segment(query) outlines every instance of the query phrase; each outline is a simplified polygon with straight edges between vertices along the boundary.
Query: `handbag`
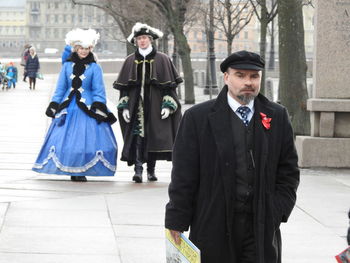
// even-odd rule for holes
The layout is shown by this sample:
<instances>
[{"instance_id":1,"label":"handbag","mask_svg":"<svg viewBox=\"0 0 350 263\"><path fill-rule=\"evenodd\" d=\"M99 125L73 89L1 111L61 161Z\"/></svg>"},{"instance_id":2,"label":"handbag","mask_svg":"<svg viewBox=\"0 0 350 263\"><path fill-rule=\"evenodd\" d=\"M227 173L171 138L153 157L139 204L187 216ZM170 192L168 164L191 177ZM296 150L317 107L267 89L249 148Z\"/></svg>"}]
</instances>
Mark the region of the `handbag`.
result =
<instances>
[{"instance_id":1,"label":"handbag","mask_svg":"<svg viewBox=\"0 0 350 263\"><path fill-rule=\"evenodd\" d=\"M42 73L38 72L36 74L36 78L43 80L44 78Z\"/></svg>"}]
</instances>

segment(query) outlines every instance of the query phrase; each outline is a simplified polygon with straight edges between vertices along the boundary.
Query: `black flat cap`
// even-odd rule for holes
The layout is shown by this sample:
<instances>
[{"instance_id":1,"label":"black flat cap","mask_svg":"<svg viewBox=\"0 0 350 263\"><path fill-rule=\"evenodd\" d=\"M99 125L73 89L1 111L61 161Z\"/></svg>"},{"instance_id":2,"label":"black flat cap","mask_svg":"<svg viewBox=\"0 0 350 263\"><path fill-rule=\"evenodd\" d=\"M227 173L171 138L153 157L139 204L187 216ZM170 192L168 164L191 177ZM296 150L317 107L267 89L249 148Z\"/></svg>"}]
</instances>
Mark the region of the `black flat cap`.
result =
<instances>
[{"instance_id":1,"label":"black flat cap","mask_svg":"<svg viewBox=\"0 0 350 263\"><path fill-rule=\"evenodd\" d=\"M220 68L223 73L228 69L228 67L234 68L237 69L242 69L255 70L259 71L263 69L265 65L265 61L261 58L259 54L251 52L244 50L243 50L233 53L229 56L220 64Z\"/></svg>"}]
</instances>

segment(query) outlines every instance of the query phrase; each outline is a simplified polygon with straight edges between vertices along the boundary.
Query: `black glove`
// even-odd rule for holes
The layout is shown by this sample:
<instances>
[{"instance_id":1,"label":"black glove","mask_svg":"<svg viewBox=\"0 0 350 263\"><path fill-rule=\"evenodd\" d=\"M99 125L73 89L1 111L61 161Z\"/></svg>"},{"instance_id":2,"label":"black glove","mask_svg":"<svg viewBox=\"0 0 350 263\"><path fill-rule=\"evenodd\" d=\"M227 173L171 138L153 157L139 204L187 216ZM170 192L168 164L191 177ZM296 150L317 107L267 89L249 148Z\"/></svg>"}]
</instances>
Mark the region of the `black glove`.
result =
<instances>
[{"instance_id":1,"label":"black glove","mask_svg":"<svg viewBox=\"0 0 350 263\"><path fill-rule=\"evenodd\" d=\"M50 103L46 110L45 114L49 117L54 118L59 106L59 104L55 102L50 102Z\"/></svg>"}]
</instances>

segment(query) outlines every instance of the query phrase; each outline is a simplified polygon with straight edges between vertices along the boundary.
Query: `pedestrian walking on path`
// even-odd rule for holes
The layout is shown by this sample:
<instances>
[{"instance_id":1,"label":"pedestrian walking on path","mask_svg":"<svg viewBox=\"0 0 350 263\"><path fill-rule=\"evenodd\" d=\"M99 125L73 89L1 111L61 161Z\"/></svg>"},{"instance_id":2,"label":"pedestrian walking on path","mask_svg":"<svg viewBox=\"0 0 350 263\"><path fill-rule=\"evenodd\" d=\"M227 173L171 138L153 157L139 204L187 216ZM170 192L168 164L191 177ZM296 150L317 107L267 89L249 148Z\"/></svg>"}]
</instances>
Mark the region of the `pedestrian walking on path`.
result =
<instances>
[{"instance_id":1,"label":"pedestrian walking on path","mask_svg":"<svg viewBox=\"0 0 350 263\"><path fill-rule=\"evenodd\" d=\"M56 89L51 101L46 111L46 115L53 118L41 150L33 168L35 172L62 175L70 175L72 181L87 182L86 176L113 176L116 170L117 144L111 126L116 120L115 116L107 109L105 90L101 66L97 64L91 51L99 39L99 34L94 30L75 29L66 34L66 43L74 47L74 51L68 61L62 65Z\"/></svg>"},{"instance_id":2,"label":"pedestrian walking on path","mask_svg":"<svg viewBox=\"0 0 350 263\"><path fill-rule=\"evenodd\" d=\"M29 88L35 90L37 74L39 72L40 68L40 64L38 56L34 47L32 45L29 50L30 53L26 62L25 70L26 74L29 78Z\"/></svg>"},{"instance_id":3,"label":"pedestrian walking on path","mask_svg":"<svg viewBox=\"0 0 350 263\"><path fill-rule=\"evenodd\" d=\"M29 53L30 53L29 50L31 46L30 44L26 44L24 47L24 48L21 55L21 60L20 65L24 67L23 74L23 81L26 82L27 74L26 70L25 70L27 59L28 61Z\"/></svg>"},{"instance_id":4,"label":"pedestrian walking on path","mask_svg":"<svg viewBox=\"0 0 350 263\"><path fill-rule=\"evenodd\" d=\"M169 191L170 200L166 207L165 227L169 229L176 242L179 243L179 232L190 230L190 239L201 251L201 263L260 263L281 262L281 246L280 223L286 222L296 202L296 192L299 182L299 172L292 128L286 109L281 105L271 102L260 93L261 73L265 64L258 54L246 51L240 51L230 55L221 64L225 85L216 99L196 105L186 111L180 125L173 150L173 166Z\"/></svg>"},{"instance_id":5,"label":"pedestrian walking on path","mask_svg":"<svg viewBox=\"0 0 350 263\"><path fill-rule=\"evenodd\" d=\"M6 72L7 84L9 89L13 86L14 89L16 86L18 74L17 67L15 67L13 62L10 62L6 70Z\"/></svg>"},{"instance_id":6,"label":"pedestrian walking on path","mask_svg":"<svg viewBox=\"0 0 350 263\"><path fill-rule=\"evenodd\" d=\"M166 160L170 161L172 158L172 149L176 132L181 116L180 102L177 97L176 90L177 85L182 81L170 59L167 55L156 50L155 46L152 45L152 41L163 36L162 32L146 24L136 23L128 39L129 42L137 46L136 52L127 57L123 65L118 78L114 83L114 88L120 90L120 98L118 104L118 112L124 143L121 160L126 162L130 165L134 165L135 174L132 179L137 183L142 183L143 163L147 162L147 177L148 181L157 181L155 170L156 160Z\"/></svg>"}]
</instances>

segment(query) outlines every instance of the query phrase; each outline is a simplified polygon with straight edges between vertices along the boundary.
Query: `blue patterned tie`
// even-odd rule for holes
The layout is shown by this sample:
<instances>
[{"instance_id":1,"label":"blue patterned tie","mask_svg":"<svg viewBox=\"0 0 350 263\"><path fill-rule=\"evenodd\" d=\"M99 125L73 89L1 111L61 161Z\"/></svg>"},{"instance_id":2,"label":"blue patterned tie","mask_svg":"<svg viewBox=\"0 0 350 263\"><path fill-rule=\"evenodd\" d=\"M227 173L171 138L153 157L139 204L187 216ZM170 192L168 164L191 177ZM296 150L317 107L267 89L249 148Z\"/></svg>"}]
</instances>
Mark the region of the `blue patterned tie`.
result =
<instances>
[{"instance_id":1,"label":"blue patterned tie","mask_svg":"<svg viewBox=\"0 0 350 263\"><path fill-rule=\"evenodd\" d=\"M242 120L245 126L248 126L249 123L248 118L247 118L250 111L250 108L246 106L240 106L237 110L238 114L239 112L242 118Z\"/></svg>"}]
</instances>

